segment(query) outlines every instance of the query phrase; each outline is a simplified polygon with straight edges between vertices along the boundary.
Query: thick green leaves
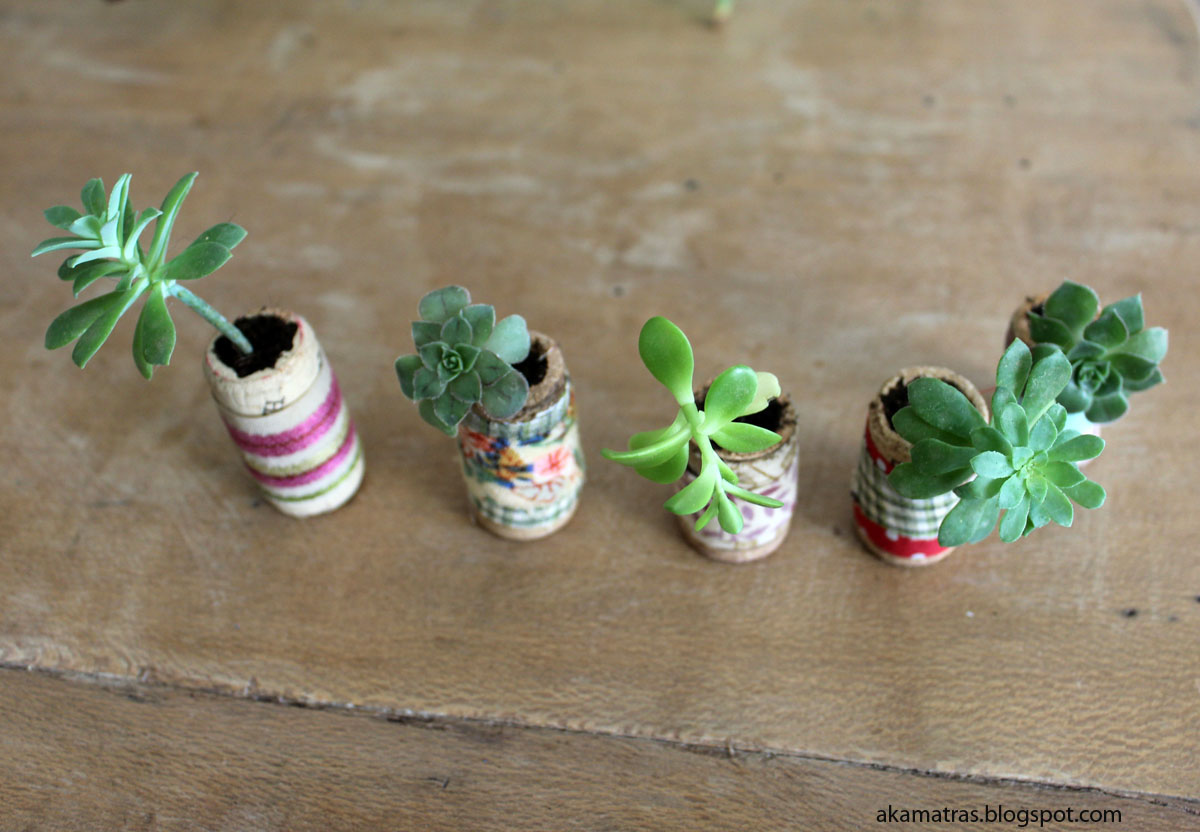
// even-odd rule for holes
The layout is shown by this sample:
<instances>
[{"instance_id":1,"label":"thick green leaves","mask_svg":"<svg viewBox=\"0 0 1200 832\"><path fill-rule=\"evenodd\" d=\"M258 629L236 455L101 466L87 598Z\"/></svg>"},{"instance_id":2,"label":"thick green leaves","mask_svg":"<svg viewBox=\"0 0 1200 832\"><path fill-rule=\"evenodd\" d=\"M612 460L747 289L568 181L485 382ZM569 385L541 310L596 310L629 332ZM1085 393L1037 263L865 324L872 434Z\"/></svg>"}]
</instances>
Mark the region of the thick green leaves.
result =
<instances>
[{"instance_id":1,"label":"thick green leaves","mask_svg":"<svg viewBox=\"0 0 1200 832\"><path fill-rule=\"evenodd\" d=\"M941 545L949 547L981 540L987 536L995 525L999 515L998 500L994 498L990 500L979 500L967 499L961 500L945 517L939 529L938 540Z\"/></svg>"},{"instance_id":2,"label":"thick green leaves","mask_svg":"<svg viewBox=\"0 0 1200 832\"><path fill-rule=\"evenodd\" d=\"M434 401L434 413L442 423L451 426L457 426L465 416L473 402L463 400L447 391Z\"/></svg>"},{"instance_id":3,"label":"thick green leaves","mask_svg":"<svg viewBox=\"0 0 1200 832\"><path fill-rule=\"evenodd\" d=\"M655 467L673 458L680 447L686 447L690 436L689 431L677 423L664 430L648 431L636 434L629 440L629 450L624 452L615 452L606 449L601 452L605 458L622 464L638 467Z\"/></svg>"},{"instance_id":4,"label":"thick green leaves","mask_svg":"<svg viewBox=\"0 0 1200 832\"><path fill-rule=\"evenodd\" d=\"M212 273L229 260L232 255L229 249L217 242L200 242L186 248L183 252L166 264L163 273L164 279L182 281L197 279Z\"/></svg>"},{"instance_id":5,"label":"thick green leaves","mask_svg":"<svg viewBox=\"0 0 1200 832\"><path fill-rule=\"evenodd\" d=\"M1077 335L1095 316L1099 308L1099 298L1092 288L1068 280L1063 282L1047 299L1044 304L1045 315L1049 318L1058 319Z\"/></svg>"},{"instance_id":6,"label":"thick green leaves","mask_svg":"<svg viewBox=\"0 0 1200 832\"><path fill-rule=\"evenodd\" d=\"M1005 405L998 411L996 420L999 430L1007 441L1014 446L1023 446L1027 444L1029 437L1028 419L1025 410L1018 403L1010 403Z\"/></svg>"},{"instance_id":7,"label":"thick green leaves","mask_svg":"<svg viewBox=\"0 0 1200 832\"><path fill-rule=\"evenodd\" d=\"M434 342L440 341L442 325L438 323L422 321L412 322L411 328L412 336L416 348L420 348Z\"/></svg>"},{"instance_id":8,"label":"thick green leaves","mask_svg":"<svg viewBox=\"0 0 1200 832\"><path fill-rule=\"evenodd\" d=\"M909 383L907 387L910 405L923 421L958 438L968 441L973 430L986 424L979 412L961 392L941 380L930 378L918 378Z\"/></svg>"},{"instance_id":9,"label":"thick green leaves","mask_svg":"<svg viewBox=\"0 0 1200 832\"><path fill-rule=\"evenodd\" d=\"M1001 522L999 531L1001 540L1007 543L1015 542L1025 533L1030 503L1028 496L1022 491L1021 498L1015 505L1007 509Z\"/></svg>"},{"instance_id":10,"label":"thick green leaves","mask_svg":"<svg viewBox=\"0 0 1200 832\"><path fill-rule=\"evenodd\" d=\"M950 444L962 444L962 439L947 432L934 427L922 419L910 405L901 409L892 416L892 426L903 438L913 444L925 439L935 439Z\"/></svg>"},{"instance_id":11,"label":"thick green leaves","mask_svg":"<svg viewBox=\"0 0 1200 832\"><path fill-rule=\"evenodd\" d=\"M1047 482L1047 492L1043 504L1044 510L1051 520L1061 526L1070 527L1073 522L1073 508L1071 502L1059 487L1051 482Z\"/></svg>"},{"instance_id":12,"label":"thick green leaves","mask_svg":"<svg viewBox=\"0 0 1200 832\"><path fill-rule=\"evenodd\" d=\"M974 447L953 445L934 439L925 439L915 444L911 451L912 463L920 473L932 476L960 472L970 468L972 460L978 452Z\"/></svg>"},{"instance_id":13,"label":"thick green leaves","mask_svg":"<svg viewBox=\"0 0 1200 832\"><path fill-rule=\"evenodd\" d=\"M164 366L169 363L176 341L176 329L166 306L164 293L160 284L149 292L136 326L141 347L142 355L148 365Z\"/></svg>"},{"instance_id":14,"label":"thick green leaves","mask_svg":"<svg viewBox=\"0 0 1200 832\"><path fill-rule=\"evenodd\" d=\"M1089 480L1085 480L1075 485L1064 489L1064 493L1085 509L1095 509L1102 506L1106 497L1104 489L1098 484Z\"/></svg>"},{"instance_id":15,"label":"thick green leaves","mask_svg":"<svg viewBox=\"0 0 1200 832\"><path fill-rule=\"evenodd\" d=\"M93 178L86 183L81 192L82 205L87 213L98 216L104 215L106 209L105 190L102 180L98 178Z\"/></svg>"},{"instance_id":16,"label":"thick green leaves","mask_svg":"<svg viewBox=\"0 0 1200 832\"><path fill-rule=\"evenodd\" d=\"M1002 480L1002 485L998 494L998 503L1001 509L1011 509L1019 504L1021 500L1026 499L1026 491L1023 478L1018 475L1013 475Z\"/></svg>"},{"instance_id":17,"label":"thick green leaves","mask_svg":"<svg viewBox=\"0 0 1200 832\"><path fill-rule=\"evenodd\" d=\"M1123 385L1124 390L1130 392L1142 392L1164 381L1164 377L1160 370L1156 369L1143 380L1125 379Z\"/></svg>"},{"instance_id":18,"label":"thick green leaves","mask_svg":"<svg viewBox=\"0 0 1200 832\"><path fill-rule=\"evenodd\" d=\"M447 388L448 393L467 403L474 403L480 400L483 388L478 374L472 371L468 371L461 374L448 383Z\"/></svg>"},{"instance_id":19,"label":"thick green leaves","mask_svg":"<svg viewBox=\"0 0 1200 832\"><path fill-rule=\"evenodd\" d=\"M644 364L653 376L668 389L680 405L694 403L693 380L694 358L691 346L683 332L672 322L662 316L654 316L647 321L640 332L638 346L639 354Z\"/></svg>"},{"instance_id":20,"label":"thick green leaves","mask_svg":"<svg viewBox=\"0 0 1200 832\"><path fill-rule=\"evenodd\" d=\"M60 205L49 208L43 212L46 219L49 223L59 228L67 229L77 220L82 216L79 211L69 207Z\"/></svg>"},{"instance_id":21,"label":"thick green leaves","mask_svg":"<svg viewBox=\"0 0 1200 832\"><path fill-rule=\"evenodd\" d=\"M1071 330L1061 322L1056 320L1031 314L1029 318L1030 328L1030 335L1037 344L1053 344L1068 350L1074 339Z\"/></svg>"},{"instance_id":22,"label":"thick green leaves","mask_svg":"<svg viewBox=\"0 0 1200 832\"><path fill-rule=\"evenodd\" d=\"M1109 305L1107 308L1121 318L1129 333L1139 333L1144 327L1144 311L1140 293Z\"/></svg>"},{"instance_id":23,"label":"thick green leaves","mask_svg":"<svg viewBox=\"0 0 1200 832\"><path fill-rule=\"evenodd\" d=\"M705 420L704 431L710 434L727 425L743 414L753 401L757 388L757 375L750 367L743 365L735 365L722 372L713 382L706 395L704 405Z\"/></svg>"},{"instance_id":24,"label":"thick green leaves","mask_svg":"<svg viewBox=\"0 0 1200 832\"><path fill-rule=\"evenodd\" d=\"M1021 403L1028 417L1029 423L1035 423L1055 400L1071 378L1072 368L1069 360L1060 352L1056 351L1044 358L1035 362L1031 370Z\"/></svg>"},{"instance_id":25,"label":"thick green leaves","mask_svg":"<svg viewBox=\"0 0 1200 832\"><path fill-rule=\"evenodd\" d=\"M963 473L957 471L935 476L930 476L920 473L913 463L909 462L897 465L888 476L889 484L902 496L912 499L926 499L938 496L952 490L970 476L970 472Z\"/></svg>"},{"instance_id":26,"label":"thick green leaves","mask_svg":"<svg viewBox=\"0 0 1200 832\"><path fill-rule=\"evenodd\" d=\"M986 451L974 456L970 463L972 470L981 477L992 478L1000 478L1010 476L1013 472L1013 468L1005 455L994 451Z\"/></svg>"},{"instance_id":27,"label":"thick green leaves","mask_svg":"<svg viewBox=\"0 0 1200 832\"><path fill-rule=\"evenodd\" d=\"M514 314L506 317L495 324L491 333L483 346L507 363L511 365L521 362L528 356L531 344L525 320L519 315Z\"/></svg>"},{"instance_id":28,"label":"thick green leaves","mask_svg":"<svg viewBox=\"0 0 1200 832\"><path fill-rule=\"evenodd\" d=\"M161 206L161 215L158 219L146 261L152 269L164 261L169 238L183 201L188 194L198 173L194 172L184 175L169 191Z\"/></svg>"},{"instance_id":29,"label":"thick green leaves","mask_svg":"<svg viewBox=\"0 0 1200 832\"><path fill-rule=\"evenodd\" d=\"M1125 342L1129 336L1129 332L1121 318L1110 310L1104 313L1084 329L1084 338L1105 348L1117 347Z\"/></svg>"},{"instance_id":30,"label":"thick green leaves","mask_svg":"<svg viewBox=\"0 0 1200 832\"><path fill-rule=\"evenodd\" d=\"M781 441L781 437L776 433L767 429L743 422L730 422L710 435L711 440L723 448L734 453L756 453L767 449Z\"/></svg>"},{"instance_id":31,"label":"thick green leaves","mask_svg":"<svg viewBox=\"0 0 1200 832\"><path fill-rule=\"evenodd\" d=\"M971 435L971 443L974 448L980 451L995 451L1007 456L1011 454L1013 449L1009 440L997 429L989 425L974 430Z\"/></svg>"},{"instance_id":32,"label":"thick green leaves","mask_svg":"<svg viewBox=\"0 0 1200 832\"><path fill-rule=\"evenodd\" d=\"M492 306L483 304L472 304L465 307L460 313L471 326L473 337L472 343L476 346L482 348L490 337L495 324L495 311Z\"/></svg>"},{"instance_id":33,"label":"thick green leaves","mask_svg":"<svg viewBox=\"0 0 1200 832\"><path fill-rule=\"evenodd\" d=\"M684 473L687 467L689 456L689 447L685 442L680 444L666 461L655 465L643 465L635 467L635 471L641 476L656 483L667 484L677 481Z\"/></svg>"},{"instance_id":34,"label":"thick green leaves","mask_svg":"<svg viewBox=\"0 0 1200 832\"><path fill-rule=\"evenodd\" d=\"M706 466L697 478L683 488L664 503L664 509L679 515L688 515L699 511L705 507L713 496L713 492L719 476L717 469L711 466Z\"/></svg>"},{"instance_id":35,"label":"thick green leaves","mask_svg":"<svg viewBox=\"0 0 1200 832\"><path fill-rule=\"evenodd\" d=\"M500 358L485 348L478 356L474 368L479 375L483 386L489 386L508 373L512 372L512 368Z\"/></svg>"},{"instance_id":36,"label":"thick green leaves","mask_svg":"<svg viewBox=\"0 0 1200 832\"><path fill-rule=\"evenodd\" d=\"M997 367L996 376L996 387L1005 387L1013 391L1019 391L1023 389L1028 378L1032 362L1030 350L1020 339L1013 341L1004 353Z\"/></svg>"},{"instance_id":37,"label":"thick green leaves","mask_svg":"<svg viewBox=\"0 0 1200 832\"><path fill-rule=\"evenodd\" d=\"M436 399L444 392L446 384L444 380L440 378L436 371L423 366L415 371L413 379L413 397L419 400Z\"/></svg>"},{"instance_id":38,"label":"thick green leaves","mask_svg":"<svg viewBox=\"0 0 1200 832\"><path fill-rule=\"evenodd\" d=\"M213 226L198 236L191 245L196 245L201 243L212 242L219 244L230 250L234 249L247 235L245 229L235 223L225 222ZM149 211L154 209L146 209Z\"/></svg>"},{"instance_id":39,"label":"thick green leaves","mask_svg":"<svg viewBox=\"0 0 1200 832\"><path fill-rule=\"evenodd\" d=\"M395 368L403 394L410 399L415 399L414 377L417 371L423 368L422 359L417 355L404 355L395 360Z\"/></svg>"},{"instance_id":40,"label":"thick green leaves","mask_svg":"<svg viewBox=\"0 0 1200 832\"><path fill-rule=\"evenodd\" d=\"M467 306L470 301L470 296L467 290L460 286L452 285L432 291L423 296L419 302L418 313L422 320L442 324Z\"/></svg>"},{"instance_id":41,"label":"thick green leaves","mask_svg":"<svg viewBox=\"0 0 1200 832\"><path fill-rule=\"evenodd\" d=\"M100 242L93 240L89 240L77 237L57 237L44 240L32 252L31 257L35 257L48 252L67 249L79 249L92 250L100 247Z\"/></svg>"},{"instance_id":42,"label":"thick green leaves","mask_svg":"<svg viewBox=\"0 0 1200 832\"><path fill-rule=\"evenodd\" d=\"M506 419L516 414L524 406L529 390L528 382L522 374L511 369L506 375L502 376L495 382L483 388L481 396L481 403L490 416L496 419Z\"/></svg>"},{"instance_id":43,"label":"thick green leaves","mask_svg":"<svg viewBox=\"0 0 1200 832\"><path fill-rule=\"evenodd\" d=\"M50 349L57 349L73 341L84 333L100 315L121 303L123 293L113 292L87 301L72 307L59 315L48 327L45 337L45 348Z\"/></svg>"},{"instance_id":44,"label":"thick green leaves","mask_svg":"<svg viewBox=\"0 0 1200 832\"><path fill-rule=\"evenodd\" d=\"M778 398L781 394L781 388L778 379L774 374L767 372L757 372L757 387L754 398L749 406L745 409L741 415L748 415L760 412L767 407L771 399Z\"/></svg>"},{"instance_id":45,"label":"thick green leaves","mask_svg":"<svg viewBox=\"0 0 1200 832\"><path fill-rule=\"evenodd\" d=\"M72 360L82 370L108 338L120 317L145 289L147 284L143 282L121 293L111 293L117 296L92 322L79 338L72 352Z\"/></svg>"},{"instance_id":46,"label":"thick green leaves","mask_svg":"<svg viewBox=\"0 0 1200 832\"><path fill-rule=\"evenodd\" d=\"M433 426L449 436L455 436L457 432L456 426L444 423L436 414L434 400L426 399L418 402L418 408L421 418L429 424Z\"/></svg>"},{"instance_id":47,"label":"thick green leaves","mask_svg":"<svg viewBox=\"0 0 1200 832\"><path fill-rule=\"evenodd\" d=\"M1121 350L1125 354L1136 356L1156 364L1164 358L1168 350L1168 331L1161 327L1153 327L1134 334L1126 341Z\"/></svg>"},{"instance_id":48,"label":"thick green leaves","mask_svg":"<svg viewBox=\"0 0 1200 832\"><path fill-rule=\"evenodd\" d=\"M1085 414L1089 421L1099 424L1115 421L1121 417L1129 409L1129 401L1123 392L1116 392L1107 395L1094 397Z\"/></svg>"},{"instance_id":49,"label":"thick green leaves","mask_svg":"<svg viewBox=\"0 0 1200 832\"><path fill-rule=\"evenodd\" d=\"M1097 436L1084 434L1077 436L1052 447L1048 453L1048 459L1052 461L1073 462L1088 460L1100 455L1105 446L1104 440Z\"/></svg>"},{"instance_id":50,"label":"thick green leaves","mask_svg":"<svg viewBox=\"0 0 1200 832\"><path fill-rule=\"evenodd\" d=\"M440 340L452 347L461 344L470 345L473 335L471 326L461 314L456 314L446 320L442 327Z\"/></svg>"}]
</instances>

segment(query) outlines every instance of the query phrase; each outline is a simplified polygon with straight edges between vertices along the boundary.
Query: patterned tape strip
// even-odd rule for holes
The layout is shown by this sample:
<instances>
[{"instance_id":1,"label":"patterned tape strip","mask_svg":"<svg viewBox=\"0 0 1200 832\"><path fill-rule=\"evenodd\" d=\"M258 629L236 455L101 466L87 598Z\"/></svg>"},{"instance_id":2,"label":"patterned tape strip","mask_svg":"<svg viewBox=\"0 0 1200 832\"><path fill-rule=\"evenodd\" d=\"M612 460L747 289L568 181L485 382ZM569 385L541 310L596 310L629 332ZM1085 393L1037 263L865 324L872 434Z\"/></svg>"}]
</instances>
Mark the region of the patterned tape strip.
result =
<instances>
[{"instance_id":1,"label":"patterned tape strip","mask_svg":"<svg viewBox=\"0 0 1200 832\"><path fill-rule=\"evenodd\" d=\"M928 499L908 499L896 492L887 479L887 475L894 466L881 455L871 439L868 428L852 482L851 492L855 505L855 519L875 544L888 553L898 557L939 554L947 549L937 544L937 533L941 522L958 501L958 497L951 493Z\"/></svg>"},{"instance_id":2,"label":"patterned tape strip","mask_svg":"<svg viewBox=\"0 0 1200 832\"><path fill-rule=\"evenodd\" d=\"M528 422L516 423L492 422L471 414L459 430L459 446L468 493L473 504L484 517L502 525L526 529L551 525L574 509L584 478L585 465L580 444L572 387L568 379L563 396L549 409Z\"/></svg>"}]
</instances>

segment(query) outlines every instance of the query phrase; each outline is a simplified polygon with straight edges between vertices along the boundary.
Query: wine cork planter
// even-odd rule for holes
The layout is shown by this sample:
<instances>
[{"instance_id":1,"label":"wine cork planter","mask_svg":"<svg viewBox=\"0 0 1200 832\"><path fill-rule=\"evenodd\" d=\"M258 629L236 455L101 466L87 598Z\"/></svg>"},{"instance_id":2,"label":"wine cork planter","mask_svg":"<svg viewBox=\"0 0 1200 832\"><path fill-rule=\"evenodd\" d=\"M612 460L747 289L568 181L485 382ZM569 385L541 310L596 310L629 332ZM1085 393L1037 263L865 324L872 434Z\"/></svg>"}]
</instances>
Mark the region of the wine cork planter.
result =
<instances>
[{"instance_id":1,"label":"wine cork planter","mask_svg":"<svg viewBox=\"0 0 1200 832\"><path fill-rule=\"evenodd\" d=\"M779 548L788 534L796 501L799 466L799 448L796 413L788 396L771 399L764 411L741 419L774 431L782 437L780 442L764 450L752 453L734 453L718 447L716 453L736 473L739 486L784 503L781 508L769 508L751 504L734 496L745 522L741 531L734 535L724 531L718 523L710 523L698 532L693 528L701 513L677 517L683 537L696 549L711 559L731 563L746 563L767 557ZM688 467L679 485L680 489L697 478L700 470L700 453L692 443ZM705 391L697 395L697 400L704 401Z\"/></svg>"},{"instance_id":2,"label":"wine cork planter","mask_svg":"<svg viewBox=\"0 0 1200 832\"><path fill-rule=\"evenodd\" d=\"M240 329L257 327L284 337L291 330L291 340L268 367L239 366L238 354L223 336L212 339L205 357L205 374L222 418L249 471L269 503L286 515L301 517L329 512L343 505L356 493L364 474L363 455L351 416L344 402L335 375L309 323L303 317L284 310L266 309L237 321ZM255 354L269 360L269 351L256 345Z\"/></svg>"},{"instance_id":3,"label":"wine cork planter","mask_svg":"<svg viewBox=\"0 0 1200 832\"><path fill-rule=\"evenodd\" d=\"M851 487L856 533L866 548L888 563L903 566L925 566L945 558L954 549L938 544L938 530L942 521L959 500L952 492L928 499L912 499L901 496L888 482L887 475L900 463L910 461L912 445L895 431L891 424L891 416L907 403L907 385L915 379L924 377L940 379L959 389L986 419L989 411L984 398L973 384L957 373L941 367L918 366L905 369L885 383L869 405L863 443L858 465L853 474Z\"/></svg>"},{"instance_id":4,"label":"wine cork planter","mask_svg":"<svg viewBox=\"0 0 1200 832\"><path fill-rule=\"evenodd\" d=\"M574 514L585 477L585 462L580 443L573 388L560 348L550 337L532 331L530 356L515 367L531 382L525 406L510 419L493 419L480 404L473 406L458 427L458 445L468 497L476 520L489 531L508 540L532 540L548 536L564 526Z\"/></svg>"}]
</instances>

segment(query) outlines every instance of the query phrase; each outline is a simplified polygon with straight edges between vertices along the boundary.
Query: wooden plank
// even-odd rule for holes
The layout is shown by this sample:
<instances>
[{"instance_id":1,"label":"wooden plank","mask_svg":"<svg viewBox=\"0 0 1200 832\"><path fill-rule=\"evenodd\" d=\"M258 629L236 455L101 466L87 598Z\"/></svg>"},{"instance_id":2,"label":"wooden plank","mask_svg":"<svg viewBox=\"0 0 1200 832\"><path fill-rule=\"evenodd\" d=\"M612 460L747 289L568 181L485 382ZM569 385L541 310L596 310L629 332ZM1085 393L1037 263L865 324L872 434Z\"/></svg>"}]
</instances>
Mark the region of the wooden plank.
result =
<instances>
[{"instance_id":1,"label":"wooden plank","mask_svg":"<svg viewBox=\"0 0 1200 832\"><path fill-rule=\"evenodd\" d=\"M19 254L48 232L37 211L68 199L88 176L133 170L135 200L149 205L186 169L203 171L178 230L182 239L229 217L251 230L233 262L197 291L232 314L270 302L295 308L311 319L337 370L367 449L367 484L352 504L332 517L296 523L259 504L198 378L205 328L181 312L176 362L146 387L129 364L127 321L83 374L41 347L42 329L70 300L51 263L14 258L0 292L0 661L320 702L768 750L947 774L1022 779L1178 797L1200 796L1200 574L1188 444L1200 398L1193 330L1199 213L1195 40L1183 6L1161 0L1050 3L856 2L744 4L724 32L701 27L688 7L635 1L480 5L319 2L86 4L49 0L4 4L0 38L11 69L0 76L0 181L8 195L0 245ZM869 396L900 365L946 363L986 385L1011 307L1066 276L1087 281L1110 300L1144 289L1151 320L1176 333L1165 386L1139 398L1092 471L1112 496L1105 509L1011 547L985 542L926 572L897 571L868 558L852 540L846 489ZM555 538L525 547L498 541L467 524L450 445L423 426L391 375L421 293L453 280L560 340L576 382L591 479L577 518ZM800 402L801 494L792 536L773 560L743 569L708 563L691 553L658 506L666 493L599 458L598 450L667 419L670 401L636 362L635 333L650 313L669 314L694 338L701 374L741 361L777 372Z\"/></svg>"},{"instance_id":2,"label":"wooden plank","mask_svg":"<svg viewBox=\"0 0 1200 832\"><path fill-rule=\"evenodd\" d=\"M455 721L395 722L354 712L309 710L136 684L99 684L0 670L0 703L7 718L0 731L0 822L9 829L218 829L627 830L862 829L875 826L880 810L963 811L1066 812L1098 821L1070 825L1071 829L1193 829L1200 814L1200 803L1168 804L1101 793L1005 783L979 783L782 756L696 751L670 743ZM998 824L967 821L954 829L996 829Z\"/></svg>"}]
</instances>

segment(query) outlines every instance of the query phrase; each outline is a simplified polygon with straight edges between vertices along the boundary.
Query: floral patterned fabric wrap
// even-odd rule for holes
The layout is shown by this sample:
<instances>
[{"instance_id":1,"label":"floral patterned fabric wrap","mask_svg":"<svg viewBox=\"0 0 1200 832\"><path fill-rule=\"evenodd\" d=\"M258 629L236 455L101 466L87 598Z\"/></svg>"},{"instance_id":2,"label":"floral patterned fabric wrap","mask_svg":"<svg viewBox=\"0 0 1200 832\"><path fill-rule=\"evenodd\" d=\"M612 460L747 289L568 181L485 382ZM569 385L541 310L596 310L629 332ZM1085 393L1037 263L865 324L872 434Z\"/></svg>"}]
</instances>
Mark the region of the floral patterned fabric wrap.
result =
<instances>
[{"instance_id":1,"label":"floral patterned fabric wrap","mask_svg":"<svg viewBox=\"0 0 1200 832\"><path fill-rule=\"evenodd\" d=\"M568 377L561 396L549 407L525 421L508 422L485 419L477 410L471 410L460 425L458 442L469 499L481 517L497 526L513 529L517 536L531 538L558 529L574 514L584 479L585 463L580 444L573 388Z\"/></svg>"},{"instance_id":2,"label":"floral patterned fabric wrap","mask_svg":"<svg viewBox=\"0 0 1200 832\"><path fill-rule=\"evenodd\" d=\"M726 460L738 478L739 485L753 492L782 501L780 509L763 507L735 498L744 520L744 526L736 536L722 529L715 518L698 532L693 528L701 513L679 518L684 535L711 557L721 560L740 562L768 554L787 535L795 506L798 486L799 452L798 432L793 431L783 445L766 456L750 460ZM680 489L697 478L690 464L679 484Z\"/></svg>"}]
</instances>

